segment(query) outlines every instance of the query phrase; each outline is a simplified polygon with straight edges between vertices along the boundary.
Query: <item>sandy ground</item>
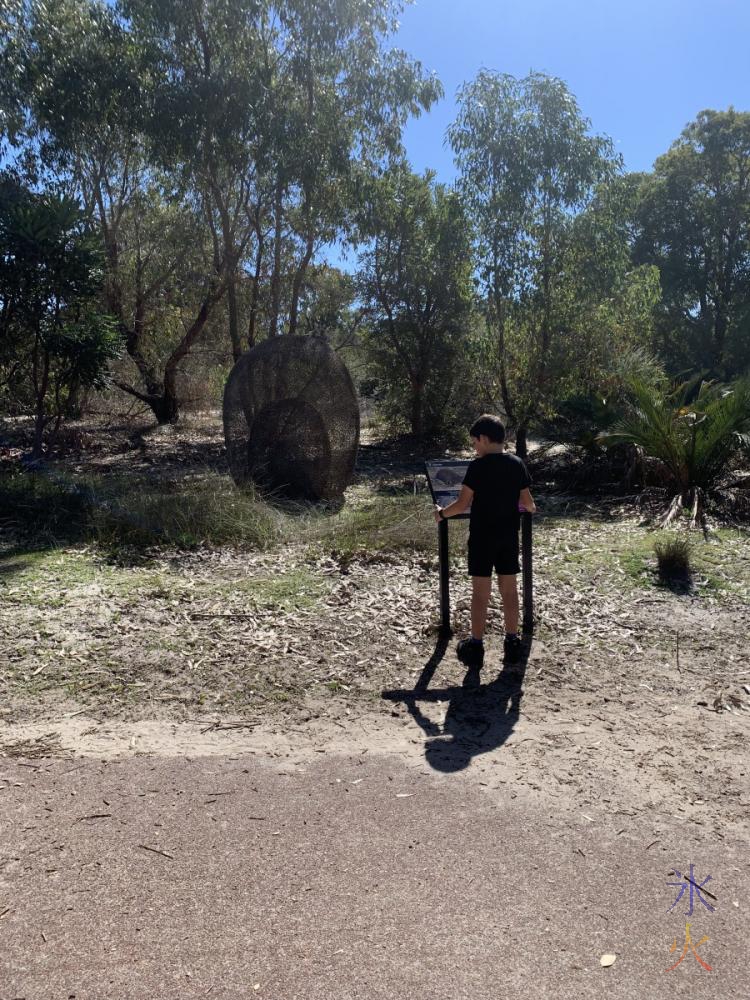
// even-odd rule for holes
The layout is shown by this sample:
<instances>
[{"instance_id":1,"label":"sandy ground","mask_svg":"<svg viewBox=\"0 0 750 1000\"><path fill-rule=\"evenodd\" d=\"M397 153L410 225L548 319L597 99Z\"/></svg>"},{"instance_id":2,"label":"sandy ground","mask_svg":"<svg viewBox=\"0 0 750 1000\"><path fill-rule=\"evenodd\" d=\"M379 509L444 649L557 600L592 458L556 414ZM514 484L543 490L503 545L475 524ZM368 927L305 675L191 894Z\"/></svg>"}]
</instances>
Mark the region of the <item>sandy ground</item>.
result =
<instances>
[{"instance_id":1,"label":"sandy ground","mask_svg":"<svg viewBox=\"0 0 750 1000\"><path fill-rule=\"evenodd\" d=\"M7 759L0 766L3 847L0 862L0 927L3 937L1 1000L140 1000L145 997L392 998L598 998L745 997L749 881L746 828L718 820L719 799L696 803L676 779L682 805L673 806L667 783L646 783L626 760L593 790L591 763L575 762L588 779L577 783L561 770L560 747L617 747L622 737L561 720L518 718L500 746L491 718L482 743L474 728L494 695L481 690L465 697L474 721L454 722L449 738L420 736L412 720L383 715L311 725L302 733L280 726L208 731L196 723L103 725L79 717L61 722L57 732L74 746L69 758ZM712 895L694 894L692 915L688 918L690 864L694 880ZM453 702L431 702L436 724ZM686 944L689 923L694 952Z\"/></svg>"},{"instance_id":2,"label":"sandy ground","mask_svg":"<svg viewBox=\"0 0 750 1000\"><path fill-rule=\"evenodd\" d=\"M404 553L342 561L331 552L239 553L228 550L157 554L146 564L117 564L82 545L49 552L42 565L7 547L0 577L0 936L0 1000L249 997L539 998L746 997L748 867L748 663L747 538L739 533L716 544L716 572L689 594L673 593L627 571L628 547L644 537L634 511L583 510L549 495L535 533L537 627L518 670L502 668L500 617L491 617L486 664L478 687L436 632L435 560ZM686 936L684 903L667 913L678 890L667 885L693 866L715 897L713 913L697 902L691 931L710 972L691 953L673 970ZM468 628L469 587L457 566L453 586L453 623L459 634Z\"/></svg>"}]
</instances>

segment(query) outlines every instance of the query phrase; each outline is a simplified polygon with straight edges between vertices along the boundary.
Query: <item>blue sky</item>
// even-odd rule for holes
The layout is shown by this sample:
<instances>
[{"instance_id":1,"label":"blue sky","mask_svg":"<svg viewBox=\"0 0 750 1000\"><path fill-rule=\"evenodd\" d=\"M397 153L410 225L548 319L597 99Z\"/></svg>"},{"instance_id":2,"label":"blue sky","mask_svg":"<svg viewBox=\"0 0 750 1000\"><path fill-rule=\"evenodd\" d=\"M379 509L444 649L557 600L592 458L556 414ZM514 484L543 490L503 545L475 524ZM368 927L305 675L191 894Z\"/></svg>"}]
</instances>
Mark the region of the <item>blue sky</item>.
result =
<instances>
[{"instance_id":1,"label":"blue sky","mask_svg":"<svg viewBox=\"0 0 750 1000\"><path fill-rule=\"evenodd\" d=\"M595 131L612 136L628 170L648 170L697 113L704 108L750 110L750 2L746 0L466 0L418 0L402 14L400 31L393 41L438 74L445 88L446 98L428 114L408 126L405 137L407 152L416 170L434 167L440 180L449 181L454 175L451 152L444 147L444 131L455 115L455 90L483 67L524 77L531 69L557 76L566 82Z\"/></svg>"}]
</instances>

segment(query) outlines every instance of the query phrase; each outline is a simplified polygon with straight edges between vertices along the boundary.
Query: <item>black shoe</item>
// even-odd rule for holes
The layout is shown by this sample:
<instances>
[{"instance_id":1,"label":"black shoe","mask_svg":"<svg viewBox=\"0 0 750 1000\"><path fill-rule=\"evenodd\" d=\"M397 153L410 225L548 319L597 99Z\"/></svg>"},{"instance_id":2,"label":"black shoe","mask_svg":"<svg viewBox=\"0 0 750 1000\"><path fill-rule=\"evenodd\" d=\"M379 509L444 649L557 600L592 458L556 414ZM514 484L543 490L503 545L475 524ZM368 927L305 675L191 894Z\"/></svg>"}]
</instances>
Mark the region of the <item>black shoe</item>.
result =
<instances>
[{"instance_id":1,"label":"black shoe","mask_svg":"<svg viewBox=\"0 0 750 1000\"><path fill-rule=\"evenodd\" d=\"M477 665L469 667L462 681L462 686L464 690L471 691L478 691L481 687L481 667Z\"/></svg>"},{"instance_id":2,"label":"black shoe","mask_svg":"<svg viewBox=\"0 0 750 1000\"><path fill-rule=\"evenodd\" d=\"M523 643L519 636L515 635L506 635L504 641L504 661L509 664L517 664L521 659L523 648Z\"/></svg>"},{"instance_id":3,"label":"black shoe","mask_svg":"<svg viewBox=\"0 0 750 1000\"><path fill-rule=\"evenodd\" d=\"M458 642L456 649L456 655L460 662L469 667L475 667L481 669L484 657L484 648L482 644L473 642L469 639L464 639Z\"/></svg>"}]
</instances>

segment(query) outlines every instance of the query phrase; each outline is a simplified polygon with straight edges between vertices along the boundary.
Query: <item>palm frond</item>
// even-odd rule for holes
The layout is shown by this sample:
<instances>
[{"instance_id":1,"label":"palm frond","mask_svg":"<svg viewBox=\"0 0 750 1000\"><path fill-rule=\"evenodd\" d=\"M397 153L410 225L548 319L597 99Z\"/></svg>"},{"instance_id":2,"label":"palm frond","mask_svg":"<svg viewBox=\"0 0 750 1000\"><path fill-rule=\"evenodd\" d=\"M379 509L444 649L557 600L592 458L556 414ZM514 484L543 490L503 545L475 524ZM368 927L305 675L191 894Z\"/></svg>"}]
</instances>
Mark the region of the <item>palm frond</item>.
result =
<instances>
[{"instance_id":1,"label":"palm frond","mask_svg":"<svg viewBox=\"0 0 750 1000\"><path fill-rule=\"evenodd\" d=\"M605 446L625 442L636 444L647 454L661 461L675 481L679 490L680 508L684 502L693 506L695 518L698 507L698 494L716 488L727 471L733 456L739 449L750 444L750 381L745 380L728 387L697 376L666 391L635 377L631 383L631 405L628 415L609 432L599 436L598 441ZM669 511L674 514L678 509L673 502Z\"/></svg>"}]
</instances>

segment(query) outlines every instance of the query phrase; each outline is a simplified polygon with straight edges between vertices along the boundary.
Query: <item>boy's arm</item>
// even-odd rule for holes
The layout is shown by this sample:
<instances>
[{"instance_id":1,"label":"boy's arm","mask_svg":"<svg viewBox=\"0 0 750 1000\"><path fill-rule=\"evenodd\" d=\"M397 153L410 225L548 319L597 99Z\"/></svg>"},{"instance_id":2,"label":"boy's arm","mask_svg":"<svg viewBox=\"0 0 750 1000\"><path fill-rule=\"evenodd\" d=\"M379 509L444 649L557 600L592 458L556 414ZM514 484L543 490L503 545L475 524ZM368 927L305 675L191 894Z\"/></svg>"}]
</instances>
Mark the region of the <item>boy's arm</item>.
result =
<instances>
[{"instance_id":1,"label":"boy's arm","mask_svg":"<svg viewBox=\"0 0 750 1000\"><path fill-rule=\"evenodd\" d=\"M528 488L524 488L519 495L519 507L523 507L526 512L531 513L535 513L537 508Z\"/></svg>"},{"instance_id":2,"label":"boy's arm","mask_svg":"<svg viewBox=\"0 0 750 1000\"><path fill-rule=\"evenodd\" d=\"M434 505L434 513L435 521L438 522L442 519L459 515L465 512L471 504L474 494L474 490L463 484L458 499L444 508Z\"/></svg>"}]
</instances>

